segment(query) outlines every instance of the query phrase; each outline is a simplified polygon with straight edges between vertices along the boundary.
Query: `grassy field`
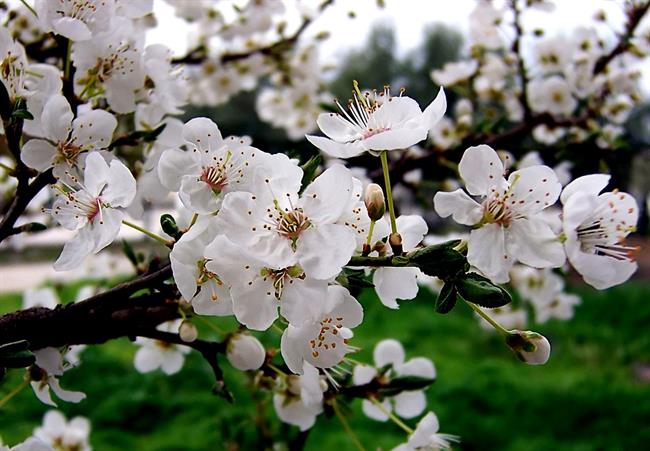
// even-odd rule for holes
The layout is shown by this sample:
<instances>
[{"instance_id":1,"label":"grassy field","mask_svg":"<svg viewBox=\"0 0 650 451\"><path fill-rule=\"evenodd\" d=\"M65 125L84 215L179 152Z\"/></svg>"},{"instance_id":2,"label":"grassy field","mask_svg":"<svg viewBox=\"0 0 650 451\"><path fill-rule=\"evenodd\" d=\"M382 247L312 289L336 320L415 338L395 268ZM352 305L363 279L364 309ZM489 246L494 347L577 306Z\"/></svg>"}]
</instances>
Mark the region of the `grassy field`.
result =
<instances>
[{"instance_id":1,"label":"grassy field","mask_svg":"<svg viewBox=\"0 0 650 451\"><path fill-rule=\"evenodd\" d=\"M430 408L439 416L442 432L460 435L463 442L455 449L548 451L553 450L643 450L650 442L650 382L647 375L650 364L650 285L636 282L603 293L581 288L583 302L572 322L551 322L534 328L549 337L553 346L552 360L545 366L530 367L518 362L494 335L480 329L466 306L461 305L446 317L433 313L431 296L423 294L414 301L404 302L399 312L383 308L370 292L361 298L367 312L364 324L355 330L355 343L364 349L354 358L370 361L372 348L380 338L393 337L403 341L408 357L423 355L432 358L438 370L438 381L428 390ZM160 373L140 375L131 366L135 347L126 340L118 340L84 351L83 365L64 375L63 387L85 390L89 398L78 405L60 403L60 408L67 416L84 415L91 419L93 426L91 441L95 450L217 450L258 449L256 439L267 430L288 438L296 434L296 429L283 426L275 418L268 394L258 394L253 400L246 383L227 367L226 375L237 401L232 405L211 394L211 372L198 355L190 355L182 372L169 378ZM46 409L27 388L0 410L0 434L10 445L25 438L40 421ZM404 434L392 423L384 424L365 419L357 402L351 405L350 423L367 449L389 449L404 440ZM320 417L307 442L307 450L355 449L336 418ZM21 382L22 372L14 371L0 386L0 398ZM19 296L0 297L0 311L9 311L19 306ZM269 413L267 424L257 421L260 411ZM229 321L216 320L224 328ZM69 289L63 296L72 297Z\"/></svg>"}]
</instances>

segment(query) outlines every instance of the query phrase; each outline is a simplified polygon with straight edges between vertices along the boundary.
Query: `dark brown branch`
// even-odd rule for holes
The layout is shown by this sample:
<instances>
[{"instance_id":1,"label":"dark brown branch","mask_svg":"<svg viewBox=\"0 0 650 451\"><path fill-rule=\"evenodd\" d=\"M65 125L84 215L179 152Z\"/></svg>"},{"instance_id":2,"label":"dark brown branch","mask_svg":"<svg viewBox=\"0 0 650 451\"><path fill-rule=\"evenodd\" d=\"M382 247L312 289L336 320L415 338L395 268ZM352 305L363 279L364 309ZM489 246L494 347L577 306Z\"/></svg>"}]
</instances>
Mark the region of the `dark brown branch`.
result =
<instances>
[{"instance_id":1,"label":"dark brown branch","mask_svg":"<svg viewBox=\"0 0 650 451\"><path fill-rule=\"evenodd\" d=\"M650 8L650 1L646 1L639 4L632 4L627 14L627 20L625 30L618 43L609 53L599 58L596 63L593 71L594 75L598 74L604 71L608 64L619 55L629 50L631 45L630 40L633 36L636 29L643 18Z\"/></svg>"},{"instance_id":2,"label":"dark brown branch","mask_svg":"<svg viewBox=\"0 0 650 451\"><path fill-rule=\"evenodd\" d=\"M0 242L12 235L19 233L15 228L15 224L18 219L23 213L33 198L47 185L55 182L51 169L35 177L30 184L21 186L20 182L21 178L19 178L19 184L15 195L6 213L3 217L0 223Z\"/></svg>"},{"instance_id":3,"label":"dark brown branch","mask_svg":"<svg viewBox=\"0 0 650 451\"><path fill-rule=\"evenodd\" d=\"M521 23L521 12L517 3L518 0L511 0L511 6L514 16L515 39L513 41L511 50L514 55L516 55L517 61L518 73L521 85L521 91L519 95L519 100L524 112L524 121L528 120L531 116L531 112L527 97L527 85L528 79L527 72L523 58L520 51L521 41L523 34L523 29Z\"/></svg>"},{"instance_id":4,"label":"dark brown branch","mask_svg":"<svg viewBox=\"0 0 650 451\"><path fill-rule=\"evenodd\" d=\"M312 22L313 18L304 18L298 29L290 36L283 38L272 44L241 52L223 54L219 59L222 64L242 60L256 54L268 56L272 56L282 52L292 47ZM199 46L184 57L176 58L171 61L175 64L199 65L208 59L205 46ZM321 12L329 6L334 3L334 0L328 0L320 5L319 10Z\"/></svg>"},{"instance_id":5,"label":"dark brown branch","mask_svg":"<svg viewBox=\"0 0 650 451\"><path fill-rule=\"evenodd\" d=\"M161 292L130 298L132 294L144 288L155 288L171 276L171 267L165 264L162 268L80 302L51 309L39 307L19 311L0 316L0 344L23 340L28 341L32 350L48 347L58 347L77 344L97 344L116 338L135 335L139 331L145 329L154 329L159 323L179 317L178 304L170 294Z\"/></svg>"}]
</instances>

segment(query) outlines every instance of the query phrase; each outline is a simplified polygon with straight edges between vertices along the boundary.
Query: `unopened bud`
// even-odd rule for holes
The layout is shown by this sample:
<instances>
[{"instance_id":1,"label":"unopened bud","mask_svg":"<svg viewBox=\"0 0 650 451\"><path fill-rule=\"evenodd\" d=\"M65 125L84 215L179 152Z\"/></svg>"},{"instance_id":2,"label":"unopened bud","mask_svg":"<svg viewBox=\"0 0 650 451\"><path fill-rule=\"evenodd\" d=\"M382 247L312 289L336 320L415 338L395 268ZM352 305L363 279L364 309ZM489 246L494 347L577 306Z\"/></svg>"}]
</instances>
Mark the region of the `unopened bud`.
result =
<instances>
[{"instance_id":1,"label":"unopened bud","mask_svg":"<svg viewBox=\"0 0 650 451\"><path fill-rule=\"evenodd\" d=\"M198 331L195 325L189 321L185 320L181 324L179 328L179 335L181 339L185 342L189 343L195 341L198 336Z\"/></svg>"},{"instance_id":2,"label":"unopened bud","mask_svg":"<svg viewBox=\"0 0 650 451\"><path fill-rule=\"evenodd\" d=\"M227 350L227 357L232 366L243 371L259 369L264 363L266 356L265 350L261 343L253 336L246 334L237 334L228 339Z\"/></svg>"},{"instance_id":3,"label":"unopened bud","mask_svg":"<svg viewBox=\"0 0 650 451\"><path fill-rule=\"evenodd\" d=\"M542 335L535 332L529 331L512 330L506 338L506 342L520 360L530 365L541 365L546 363L550 357L551 347L549 341Z\"/></svg>"},{"instance_id":4,"label":"unopened bud","mask_svg":"<svg viewBox=\"0 0 650 451\"><path fill-rule=\"evenodd\" d=\"M370 219L374 221L378 221L384 216L386 208L383 190L378 184L372 183L365 188L364 200Z\"/></svg>"}]
</instances>

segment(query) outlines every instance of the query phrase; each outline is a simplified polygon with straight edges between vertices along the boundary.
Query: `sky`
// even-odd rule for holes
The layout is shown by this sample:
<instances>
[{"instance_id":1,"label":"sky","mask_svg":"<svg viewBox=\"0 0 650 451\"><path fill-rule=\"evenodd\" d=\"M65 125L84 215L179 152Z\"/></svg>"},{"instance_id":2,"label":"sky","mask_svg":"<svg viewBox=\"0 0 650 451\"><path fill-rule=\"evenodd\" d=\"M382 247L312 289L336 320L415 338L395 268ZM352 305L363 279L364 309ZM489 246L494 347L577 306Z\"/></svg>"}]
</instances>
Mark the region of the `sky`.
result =
<instances>
[{"instance_id":1,"label":"sky","mask_svg":"<svg viewBox=\"0 0 650 451\"><path fill-rule=\"evenodd\" d=\"M329 7L310 27L310 34L325 30L331 32L331 37L322 48L325 56L339 58L350 49L361 47L374 23L394 23L399 48L402 52L412 48L420 42L423 30L428 24L441 23L457 27L465 32L469 29L468 17L477 0L385 0L386 8L378 8L376 0L336 0L333 6ZM560 33L580 25L588 25L593 23L592 18L597 10L604 9L618 29L622 26L623 14L621 8L622 1L608 0L556 0L556 11L550 14L533 11L528 12L524 25L530 29L542 26L551 34ZM149 34L148 42L161 42L169 46L178 54L185 53L187 41L183 30L188 30L185 22L175 17L173 8L162 0L155 0L154 8L160 27ZM287 10L295 9L296 0L285 0ZM600 32L611 38L611 31L602 26ZM354 11L356 18L352 19L348 16L349 11Z\"/></svg>"},{"instance_id":2,"label":"sky","mask_svg":"<svg viewBox=\"0 0 650 451\"><path fill-rule=\"evenodd\" d=\"M424 28L435 23L441 23L455 27L467 34L469 27L469 16L477 0L385 0L385 8L377 8L377 0L335 0L334 4L330 7L308 28L307 35L314 35L322 31L328 31L331 37L320 46L323 63L336 65L350 50L363 47L369 32L375 23L392 24L395 29L399 54L403 54L418 45L421 41ZM570 36L572 30L579 26L590 26L595 23L593 19L597 11L603 10L609 19L607 24L599 24L597 28L601 37L610 45L615 39L616 33L622 30L625 17L622 8L623 0L555 0L556 9L552 13L530 10L523 17L524 30L544 29L548 36L559 35ZM159 24L158 28L149 32L147 43L161 42L170 47L176 55L183 55L187 50L188 42L187 37L189 29L186 22L174 16L174 9L163 0L155 0L154 8ZM650 65L642 66L644 92L650 94ZM297 11L296 0L283 0L288 11ZM294 26L299 21L298 12L292 17ZM315 0L302 0L308 4L320 4ZM505 0L495 0L496 6L503 4ZM509 33L511 27L506 26L503 33ZM352 10L355 18L349 17Z\"/></svg>"}]
</instances>

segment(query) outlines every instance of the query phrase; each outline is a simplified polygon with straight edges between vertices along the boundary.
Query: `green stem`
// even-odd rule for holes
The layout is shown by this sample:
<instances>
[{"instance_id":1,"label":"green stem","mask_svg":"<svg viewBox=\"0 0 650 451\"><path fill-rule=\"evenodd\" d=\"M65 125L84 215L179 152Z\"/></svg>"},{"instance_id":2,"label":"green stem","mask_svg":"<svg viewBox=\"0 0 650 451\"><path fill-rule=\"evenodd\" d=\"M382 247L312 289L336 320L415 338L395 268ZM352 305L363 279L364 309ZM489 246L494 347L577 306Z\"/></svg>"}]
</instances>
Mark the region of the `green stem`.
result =
<instances>
[{"instance_id":1,"label":"green stem","mask_svg":"<svg viewBox=\"0 0 650 451\"><path fill-rule=\"evenodd\" d=\"M64 72L64 79L69 80L71 64L71 55L72 41L68 39L66 55L65 61Z\"/></svg>"},{"instance_id":2,"label":"green stem","mask_svg":"<svg viewBox=\"0 0 650 451\"><path fill-rule=\"evenodd\" d=\"M9 167L11 166L5 165L6 164L0 162L0 168L4 169L10 174L14 172L15 170L16 169Z\"/></svg>"},{"instance_id":3,"label":"green stem","mask_svg":"<svg viewBox=\"0 0 650 451\"><path fill-rule=\"evenodd\" d=\"M286 373L274 365L270 363L269 362L266 366L275 372L281 377L284 378L288 377Z\"/></svg>"},{"instance_id":4,"label":"green stem","mask_svg":"<svg viewBox=\"0 0 650 451\"><path fill-rule=\"evenodd\" d=\"M27 3L26 0L20 0L23 5L32 13L37 17L38 17L38 15L34 8Z\"/></svg>"},{"instance_id":5,"label":"green stem","mask_svg":"<svg viewBox=\"0 0 650 451\"><path fill-rule=\"evenodd\" d=\"M169 247L172 243L164 238L137 225L126 220L121 221L123 224L132 228L142 233L159 242L165 246Z\"/></svg>"},{"instance_id":6,"label":"green stem","mask_svg":"<svg viewBox=\"0 0 650 451\"><path fill-rule=\"evenodd\" d=\"M372 242L372 238L376 221L372 220L371 220L368 233L366 244L370 247Z\"/></svg>"},{"instance_id":7,"label":"green stem","mask_svg":"<svg viewBox=\"0 0 650 451\"><path fill-rule=\"evenodd\" d=\"M397 234L397 228L392 195L390 179L387 156L387 151L382 151L380 156L383 172L384 181L389 211L391 227L391 231L393 234Z\"/></svg>"},{"instance_id":8,"label":"green stem","mask_svg":"<svg viewBox=\"0 0 650 451\"><path fill-rule=\"evenodd\" d=\"M335 413L345 430L357 448L357 449L361 451L365 451L365 449L352 429L344 416L340 410L336 398L333 398L332 402L332 406Z\"/></svg>"},{"instance_id":9,"label":"green stem","mask_svg":"<svg viewBox=\"0 0 650 451\"><path fill-rule=\"evenodd\" d=\"M29 382L26 378L21 384L16 387L3 398L0 401L0 409L2 409L9 401L23 390L29 383Z\"/></svg>"},{"instance_id":10,"label":"green stem","mask_svg":"<svg viewBox=\"0 0 650 451\"><path fill-rule=\"evenodd\" d=\"M389 410L385 408L385 406L373 397L370 397L369 400L374 404L396 424L401 428L408 434L413 434L414 430L406 424Z\"/></svg>"},{"instance_id":11,"label":"green stem","mask_svg":"<svg viewBox=\"0 0 650 451\"><path fill-rule=\"evenodd\" d=\"M491 325L500 333L504 335L508 335L511 333L492 318L478 306L472 302L466 301L467 304L478 314L486 321Z\"/></svg>"}]
</instances>

